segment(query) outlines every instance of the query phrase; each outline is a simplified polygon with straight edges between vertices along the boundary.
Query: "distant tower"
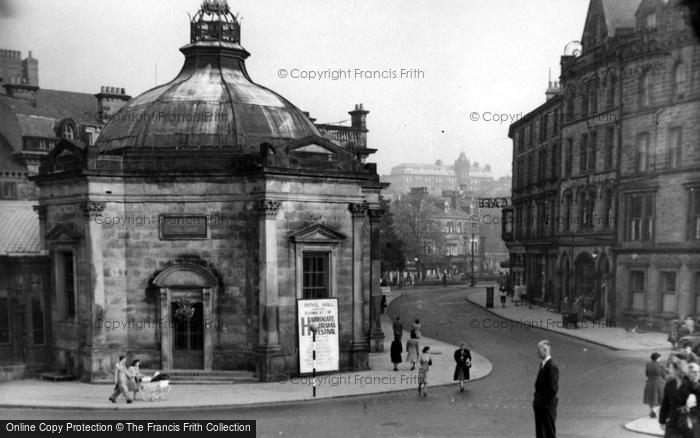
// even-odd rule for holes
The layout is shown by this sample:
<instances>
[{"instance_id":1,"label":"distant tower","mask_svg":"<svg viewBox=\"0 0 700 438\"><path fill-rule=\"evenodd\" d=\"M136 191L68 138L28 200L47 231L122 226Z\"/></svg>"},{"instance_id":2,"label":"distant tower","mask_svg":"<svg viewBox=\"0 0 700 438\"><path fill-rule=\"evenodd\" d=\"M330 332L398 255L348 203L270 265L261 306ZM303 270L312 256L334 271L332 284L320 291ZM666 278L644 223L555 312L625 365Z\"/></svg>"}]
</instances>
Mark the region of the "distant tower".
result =
<instances>
[{"instance_id":1,"label":"distant tower","mask_svg":"<svg viewBox=\"0 0 700 438\"><path fill-rule=\"evenodd\" d=\"M469 184L470 166L470 162L462 151L458 158L455 162L454 166L457 182L458 188L466 188L466 190L470 190Z\"/></svg>"}]
</instances>

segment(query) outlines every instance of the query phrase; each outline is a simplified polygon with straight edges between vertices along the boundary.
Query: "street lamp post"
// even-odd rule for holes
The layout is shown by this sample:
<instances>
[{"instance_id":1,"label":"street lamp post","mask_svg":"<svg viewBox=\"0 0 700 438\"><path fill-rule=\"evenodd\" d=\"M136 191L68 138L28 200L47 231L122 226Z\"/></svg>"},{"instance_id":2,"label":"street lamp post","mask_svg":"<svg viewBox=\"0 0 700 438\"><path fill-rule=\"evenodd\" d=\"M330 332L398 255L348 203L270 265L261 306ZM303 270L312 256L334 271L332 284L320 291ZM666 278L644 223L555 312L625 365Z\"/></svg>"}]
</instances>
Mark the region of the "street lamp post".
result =
<instances>
[{"instance_id":1,"label":"street lamp post","mask_svg":"<svg viewBox=\"0 0 700 438\"><path fill-rule=\"evenodd\" d=\"M474 262L476 242L476 238L475 234L476 228L476 223L472 223L472 231L470 244L471 260L471 272L470 287L474 287L476 283L475 281Z\"/></svg>"}]
</instances>

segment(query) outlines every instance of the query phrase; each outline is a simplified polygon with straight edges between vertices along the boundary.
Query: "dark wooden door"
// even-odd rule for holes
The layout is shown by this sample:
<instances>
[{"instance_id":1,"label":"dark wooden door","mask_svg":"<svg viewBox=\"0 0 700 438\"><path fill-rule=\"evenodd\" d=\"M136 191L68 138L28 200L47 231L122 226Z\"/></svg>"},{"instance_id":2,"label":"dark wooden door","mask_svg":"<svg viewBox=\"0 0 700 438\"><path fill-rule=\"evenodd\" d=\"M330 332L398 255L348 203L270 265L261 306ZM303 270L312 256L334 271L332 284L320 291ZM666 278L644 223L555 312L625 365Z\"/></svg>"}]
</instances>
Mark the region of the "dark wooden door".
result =
<instances>
[{"instance_id":1,"label":"dark wooden door","mask_svg":"<svg viewBox=\"0 0 700 438\"><path fill-rule=\"evenodd\" d=\"M203 369L204 365L204 356L203 352L204 332L203 310L202 302L193 303L194 313L190 319L174 318L173 335L173 368L178 369ZM178 307L178 303L172 303L172 316Z\"/></svg>"}]
</instances>

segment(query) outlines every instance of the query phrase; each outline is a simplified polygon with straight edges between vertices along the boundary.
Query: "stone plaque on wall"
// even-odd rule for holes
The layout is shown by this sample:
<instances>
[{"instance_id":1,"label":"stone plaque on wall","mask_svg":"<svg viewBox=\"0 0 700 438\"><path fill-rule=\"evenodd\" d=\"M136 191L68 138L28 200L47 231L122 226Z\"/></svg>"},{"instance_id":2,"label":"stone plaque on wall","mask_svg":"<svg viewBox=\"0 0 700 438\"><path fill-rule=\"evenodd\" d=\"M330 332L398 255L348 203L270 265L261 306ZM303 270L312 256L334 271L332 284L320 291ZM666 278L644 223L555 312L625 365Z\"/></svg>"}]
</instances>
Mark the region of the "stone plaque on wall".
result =
<instances>
[{"instance_id":1,"label":"stone plaque on wall","mask_svg":"<svg viewBox=\"0 0 700 438\"><path fill-rule=\"evenodd\" d=\"M159 236L161 240L192 239L204 239L208 238L208 215L159 215Z\"/></svg>"}]
</instances>

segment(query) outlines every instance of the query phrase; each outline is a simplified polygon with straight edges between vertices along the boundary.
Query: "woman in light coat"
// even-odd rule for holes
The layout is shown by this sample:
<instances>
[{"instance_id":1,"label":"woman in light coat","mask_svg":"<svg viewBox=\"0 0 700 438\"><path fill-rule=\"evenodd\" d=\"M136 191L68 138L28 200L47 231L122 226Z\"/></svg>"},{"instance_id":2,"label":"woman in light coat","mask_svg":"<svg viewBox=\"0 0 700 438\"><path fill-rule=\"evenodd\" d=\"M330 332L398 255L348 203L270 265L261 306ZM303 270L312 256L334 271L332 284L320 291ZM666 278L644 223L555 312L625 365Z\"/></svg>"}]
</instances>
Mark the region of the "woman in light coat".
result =
<instances>
[{"instance_id":1,"label":"woman in light coat","mask_svg":"<svg viewBox=\"0 0 700 438\"><path fill-rule=\"evenodd\" d=\"M415 330L412 330L410 334L410 338L407 342L406 347L407 356L406 357L406 362L411 362L411 371L415 370L415 365L418 360L419 352L419 345L416 332Z\"/></svg>"},{"instance_id":2,"label":"woman in light coat","mask_svg":"<svg viewBox=\"0 0 700 438\"><path fill-rule=\"evenodd\" d=\"M429 368L432 364L432 360L430 355L428 351L429 351L430 346L423 347L422 353L419 357L419 364L418 383L419 381L418 389L419 395L427 396L427 376Z\"/></svg>"}]
</instances>

